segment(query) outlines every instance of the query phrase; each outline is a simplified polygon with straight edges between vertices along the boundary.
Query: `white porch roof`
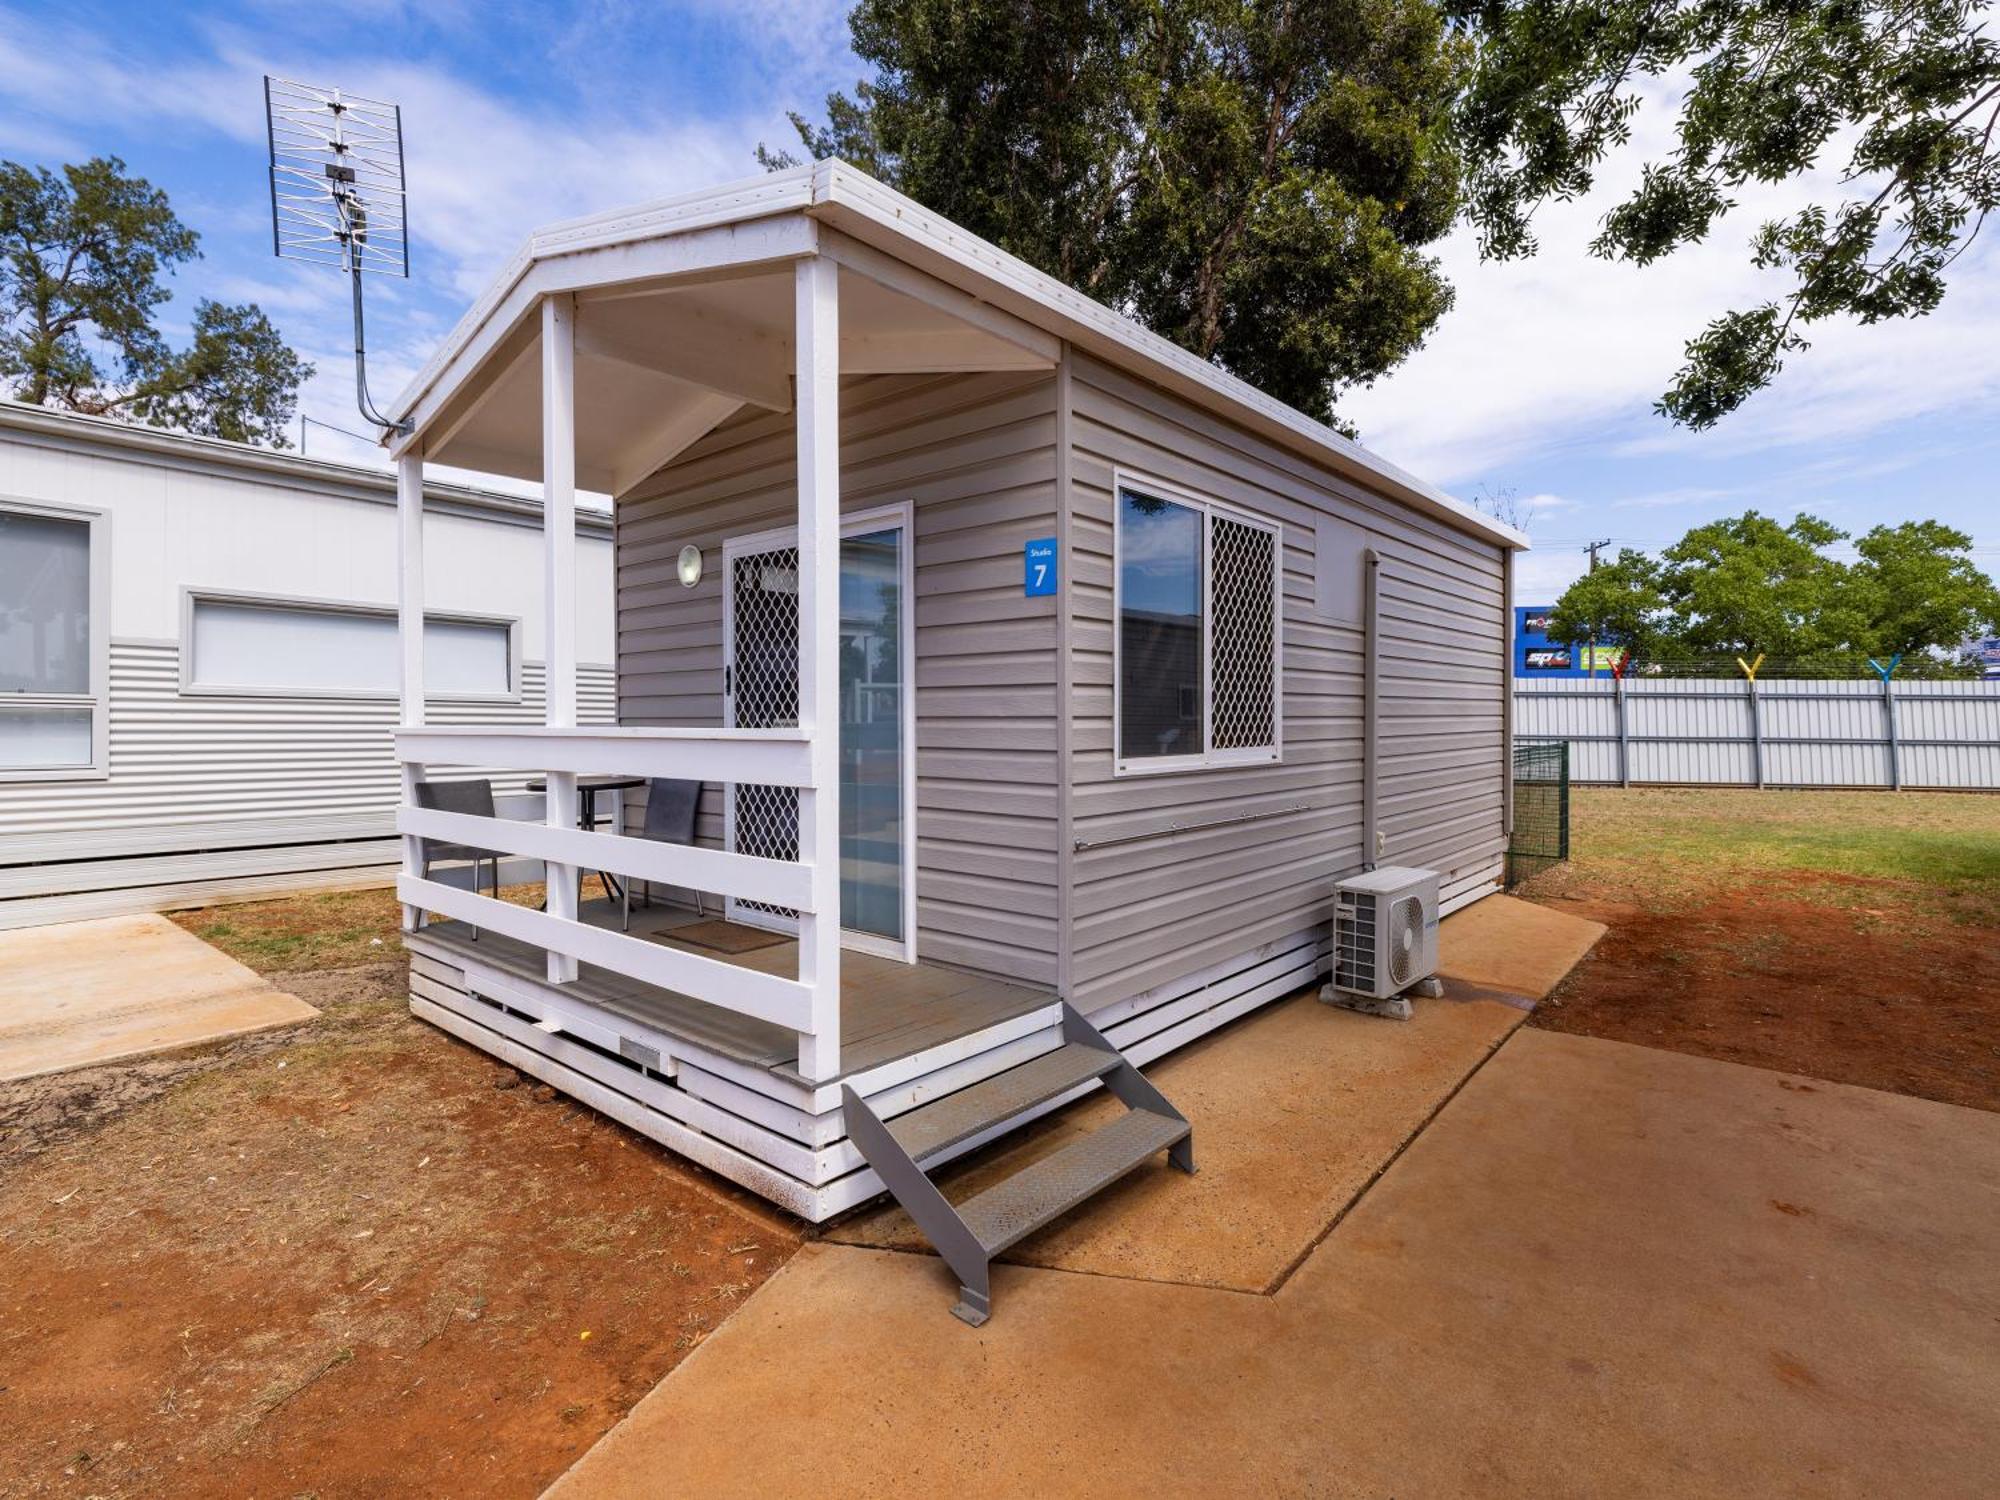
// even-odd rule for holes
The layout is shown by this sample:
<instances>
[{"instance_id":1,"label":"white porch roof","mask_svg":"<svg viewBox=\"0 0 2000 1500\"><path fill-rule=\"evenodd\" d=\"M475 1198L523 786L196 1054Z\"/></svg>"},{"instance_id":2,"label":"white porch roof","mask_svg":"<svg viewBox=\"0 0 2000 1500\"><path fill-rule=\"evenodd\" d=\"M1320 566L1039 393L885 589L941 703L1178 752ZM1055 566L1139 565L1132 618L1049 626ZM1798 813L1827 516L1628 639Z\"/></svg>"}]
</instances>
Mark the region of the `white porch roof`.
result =
<instances>
[{"instance_id":1,"label":"white porch roof","mask_svg":"<svg viewBox=\"0 0 2000 1500\"><path fill-rule=\"evenodd\" d=\"M1062 340L1459 528L1512 548L1526 548L1525 536L929 211L844 162L828 160L742 183L548 227L532 236L390 409L415 427L391 449L439 463L526 478L542 475L540 299L555 292L575 295L576 480L582 486L620 495L744 405L780 411L791 409L793 261L818 254L839 262L841 374L1053 368Z\"/></svg>"}]
</instances>

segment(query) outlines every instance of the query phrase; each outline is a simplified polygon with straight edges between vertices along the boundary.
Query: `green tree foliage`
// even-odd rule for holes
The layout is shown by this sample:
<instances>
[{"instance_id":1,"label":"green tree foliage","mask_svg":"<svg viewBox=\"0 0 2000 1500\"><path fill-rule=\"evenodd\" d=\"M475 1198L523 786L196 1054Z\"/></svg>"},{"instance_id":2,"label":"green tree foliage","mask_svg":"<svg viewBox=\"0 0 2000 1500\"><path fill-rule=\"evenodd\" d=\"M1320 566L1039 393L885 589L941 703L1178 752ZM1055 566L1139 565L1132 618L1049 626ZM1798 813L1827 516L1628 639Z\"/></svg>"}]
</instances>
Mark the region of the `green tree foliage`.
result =
<instances>
[{"instance_id":1,"label":"green tree foliage","mask_svg":"<svg viewBox=\"0 0 2000 1500\"><path fill-rule=\"evenodd\" d=\"M198 236L176 218L165 195L113 157L64 167L61 174L0 162L0 371L18 400L96 414L127 410L149 423L232 439L286 446L284 429L294 413L298 388L313 373L254 304L227 306L204 299L196 305L190 345L177 351L155 330L155 313L171 296L160 277L198 254Z\"/></svg>"},{"instance_id":2,"label":"green tree foliage","mask_svg":"<svg viewBox=\"0 0 2000 1500\"><path fill-rule=\"evenodd\" d=\"M1876 527L1855 542L1861 559L1850 568L1850 582L1859 595L1869 629L1860 642L1868 654L1883 660L1900 653L1908 658L1937 647L1960 642L2000 625L2000 589L1970 558L1971 536L1934 520Z\"/></svg>"},{"instance_id":3,"label":"green tree foliage","mask_svg":"<svg viewBox=\"0 0 2000 1500\"><path fill-rule=\"evenodd\" d=\"M861 0L850 19L856 51L877 70L852 96L830 96L825 127L793 119L812 156L839 155L1056 277L1138 317L1158 332L1298 408L1327 419L1342 388L1374 379L1414 350L1450 304L1452 292L1425 248L1449 230L1459 207L1459 163L1449 124L1467 49L1428 0L1362 0L1318 6L1282 0ZM766 166L792 165L790 153L762 150Z\"/></svg>"},{"instance_id":4,"label":"green tree foliage","mask_svg":"<svg viewBox=\"0 0 2000 1500\"><path fill-rule=\"evenodd\" d=\"M1667 606L1661 587L1660 564L1643 553L1629 548L1620 551L1610 563L1586 573L1567 589L1551 614L1547 632L1551 640L1579 642L1618 642L1627 646L1635 657L1652 656L1660 646L1660 625Z\"/></svg>"},{"instance_id":5,"label":"green tree foliage","mask_svg":"<svg viewBox=\"0 0 2000 1500\"><path fill-rule=\"evenodd\" d=\"M1685 364L1657 408L1694 429L1709 427L1773 378L1814 322L1841 315L1867 322L1931 313L1946 293L1945 273L2000 200L2000 44L1985 31L1986 0L1903 0L1888 6L1841 0L1443 0L1452 18L1476 43L1476 63L1458 112L1473 217L1487 255L1509 257L1533 252L1532 215L1542 201L1586 193L1608 151L1629 139L1644 78L1690 76L1671 156L1646 165L1632 192L1605 217L1593 253L1644 265L1706 236L1746 184L1788 181L1816 169L1839 174L1840 195L1763 225L1750 247L1755 266L1781 275L1785 289L1770 301L1722 314L1687 344Z\"/></svg>"},{"instance_id":6,"label":"green tree foliage","mask_svg":"<svg viewBox=\"0 0 2000 1500\"><path fill-rule=\"evenodd\" d=\"M1871 656L1883 660L1900 653L1913 671L1950 660L1963 640L2000 623L2000 589L1972 562L1970 536L1932 520L1876 527L1854 543L1859 558L1851 564L1829 554L1848 534L1820 519L1802 514L1786 524L1751 511L1694 528L1654 559L1628 548L1610 565L1584 575L1563 594L1551 616L1550 635L1559 640L1616 639L1629 643L1639 660L1769 658L1800 668L1849 671Z\"/></svg>"}]
</instances>

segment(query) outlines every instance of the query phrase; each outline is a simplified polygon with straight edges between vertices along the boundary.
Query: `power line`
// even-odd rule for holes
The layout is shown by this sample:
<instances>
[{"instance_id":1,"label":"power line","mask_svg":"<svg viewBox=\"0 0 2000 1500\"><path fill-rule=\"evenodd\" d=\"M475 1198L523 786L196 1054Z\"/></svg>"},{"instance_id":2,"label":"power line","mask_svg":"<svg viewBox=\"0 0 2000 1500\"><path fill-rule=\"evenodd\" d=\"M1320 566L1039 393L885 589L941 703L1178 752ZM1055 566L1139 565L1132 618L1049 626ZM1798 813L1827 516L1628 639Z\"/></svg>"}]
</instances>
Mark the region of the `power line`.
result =
<instances>
[{"instance_id":1,"label":"power line","mask_svg":"<svg viewBox=\"0 0 2000 1500\"><path fill-rule=\"evenodd\" d=\"M300 456L306 456L306 429L308 424L322 428L374 446L379 442L376 437L355 432L301 413L299 417L300 425Z\"/></svg>"}]
</instances>

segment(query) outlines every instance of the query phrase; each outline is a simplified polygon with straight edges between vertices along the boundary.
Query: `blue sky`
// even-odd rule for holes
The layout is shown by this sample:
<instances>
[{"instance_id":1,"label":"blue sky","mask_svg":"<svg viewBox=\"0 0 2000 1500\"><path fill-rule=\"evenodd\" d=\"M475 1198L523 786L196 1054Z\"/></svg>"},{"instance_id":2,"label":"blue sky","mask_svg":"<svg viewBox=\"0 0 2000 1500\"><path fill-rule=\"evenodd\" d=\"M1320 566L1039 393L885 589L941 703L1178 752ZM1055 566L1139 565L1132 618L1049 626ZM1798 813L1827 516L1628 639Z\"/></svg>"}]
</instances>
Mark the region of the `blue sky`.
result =
<instances>
[{"instance_id":1,"label":"blue sky","mask_svg":"<svg viewBox=\"0 0 2000 1500\"><path fill-rule=\"evenodd\" d=\"M754 174L757 142L790 143L785 109L812 106L862 72L847 46L843 6L740 0L547 6L450 0L328 3L14 5L0 0L0 156L40 165L114 152L169 192L181 216L202 234L205 258L178 274L169 331L199 295L259 302L320 369L302 404L308 417L354 430L345 286L338 274L271 258L260 76L269 71L402 104L412 192L412 281L370 283L372 385L386 401L530 229L542 222ZM1677 432L1649 409L1678 366L1681 343L1716 313L1760 295L1744 246L1758 219L1835 188L1825 181L1752 191L1708 243L1645 271L1592 261L1583 249L1611 193L1552 208L1539 222L1542 255L1517 265L1482 265L1464 233L1440 247L1459 302L1416 357L1343 407L1373 448L1460 494L1508 489L1532 504L1535 549L1519 569L1520 602L1549 600L1582 566L1583 542L1658 547L1700 521L1754 506L1782 517L1806 508L1856 533L1878 523L1933 516L1974 532L1982 565L2000 571L2000 236L1961 258L1944 308L1927 320L1878 328L1822 327L1777 384L1709 434ZM1605 174L1615 185L1666 144L1671 85L1641 109L1631 147ZM315 425L309 453L369 460L369 447Z\"/></svg>"}]
</instances>

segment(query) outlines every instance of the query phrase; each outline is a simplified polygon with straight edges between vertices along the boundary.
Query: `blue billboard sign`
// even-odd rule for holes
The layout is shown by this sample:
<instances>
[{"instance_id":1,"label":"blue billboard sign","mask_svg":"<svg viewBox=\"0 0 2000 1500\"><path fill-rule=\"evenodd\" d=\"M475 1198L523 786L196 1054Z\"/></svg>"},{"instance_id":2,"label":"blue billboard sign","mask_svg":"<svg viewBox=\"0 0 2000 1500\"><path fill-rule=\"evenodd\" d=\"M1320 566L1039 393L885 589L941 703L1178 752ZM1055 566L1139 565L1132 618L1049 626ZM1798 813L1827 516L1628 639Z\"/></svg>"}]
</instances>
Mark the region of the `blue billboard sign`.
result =
<instances>
[{"instance_id":1,"label":"blue billboard sign","mask_svg":"<svg viewBox=\"0 0 2000 1500\"><path fill-rule=\"evenodd\" d=\"M1551 639L1547 628L1553 606L1516 606L1513 672L1516 677L1582 677L1612 673L1622 655L1622 648L1608 642L1594 646Z\"/></svg>"}]
</instances>

